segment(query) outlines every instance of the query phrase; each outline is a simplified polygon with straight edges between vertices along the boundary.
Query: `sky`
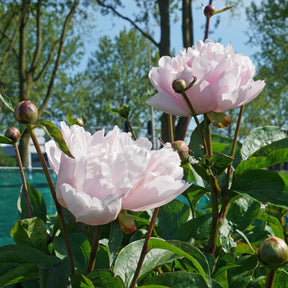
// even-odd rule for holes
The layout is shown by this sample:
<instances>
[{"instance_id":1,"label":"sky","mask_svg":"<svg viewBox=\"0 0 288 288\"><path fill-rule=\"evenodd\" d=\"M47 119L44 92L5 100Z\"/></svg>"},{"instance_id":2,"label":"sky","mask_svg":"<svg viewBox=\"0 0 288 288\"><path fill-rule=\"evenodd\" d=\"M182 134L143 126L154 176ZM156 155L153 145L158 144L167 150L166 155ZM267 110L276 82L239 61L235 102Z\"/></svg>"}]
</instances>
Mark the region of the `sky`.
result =
<instances>
[{"instance_id":1,"label":"sky","mask_svg":"<svg viewBox=\"0 0 288 288\"><path fill-rule=\"evenodd\" d=\"M247 44L248 40L247 30L249 32L249 24L246 18L245 9L244 7L235 11L236 16L233 16L232 11L229 10L214 16L210 20L210 27L214 34L210 34L209 38L215 41L221 42L226 47L230 41L232 46L236 52L244 54L252 58L252 55L257 52L257 47L253 47ZM99 12L90 16L97 21L93 33L93 34L87 42L86 40L85 51L85 55L82 62L82 69L86 68L87 61L92 52L96 49L99 38L105 35L109 35L113 37L117 36L124 27L128 28L132 28L131 24L124 20L116 16L109 15L103 16ZM205 6L209 0L194 0L193 5L194 41L203 40L204 34L204 27L206 19L203 13L202 2ZM171 24L171 47L177 55L183 47L182 44L182 40L180 10L179 13L179 22ZM122 0L126 7L119 10L122 14L133 19L133 16L137 10L135 6L134 0ZM149 28L154 34L154 38L159 42L160 34L160 27L152 23ZM225 0L214 0L213 4L216 10L220 10L226 7ZM215 30L214 28L218 16L220 19L220 24ZM245 7L252 2L249 0L244 0ZM254 0L255 4L260 3L260 0Z\"/></svg>"}]
</instances>

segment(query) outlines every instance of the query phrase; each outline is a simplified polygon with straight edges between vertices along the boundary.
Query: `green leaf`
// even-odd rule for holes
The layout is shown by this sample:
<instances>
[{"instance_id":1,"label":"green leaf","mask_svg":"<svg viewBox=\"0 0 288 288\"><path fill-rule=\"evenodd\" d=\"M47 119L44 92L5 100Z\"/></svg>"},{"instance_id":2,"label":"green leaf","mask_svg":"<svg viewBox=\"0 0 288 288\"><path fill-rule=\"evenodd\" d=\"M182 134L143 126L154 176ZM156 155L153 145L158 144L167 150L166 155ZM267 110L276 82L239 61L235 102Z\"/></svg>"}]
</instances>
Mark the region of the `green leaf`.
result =
<instances>
[{"instance_id":1,"label":"green leaf","mask_svg":"<svg viewBox=\"0 0 288 288\"><path fill-rule=\"evenodd\" d=\"M24 263L24 264L16 266L15 268L0 276L0 287L6 287L9 285L15 284L20 282L25 281L32 279L38 278L38 268L36 264L26 263Z\"/></svg>"},{"instance_id":2,"label":"green leaf","mask_svg":"<svg viewBox=\"0 0 288 288\"><path fill-rule=\"evenodd\" d=\"M60 261L59 261L52 266L48 267L39 265L40 287L47 288L53 287L54 288L58 288L67 287L69 275L71 270L70 259L67 257Z\"/></svg>"},{"instance_id":3,"label":"green leaf","mask_svg":"<svg viewBox=\"0 0 288 288\"><path fill-rule=\"evenodd\" d=\"M8 138L4 136L0 136L0 143L5 144L12 144L13 146L14 142Z\"/></svg>"},{"instance_id":4,"label":"green leaf","mask_svg":"<svg viewBox=\"0 0 288 288\"><path fill-rule=\"evenodd\" d=\"M16 103L9 97L3 93L3 90L1 94L0 92L0 99L4 104L7 108L13 112L14 112L16 105Z\"/></svg>"},{"instance_id":5,"label":"green leaf","mask_svg":"<svg viewBox=\"0 0 288 288\"><path fill-rule=\"evenodd\" d=\"M82 118L78 118L74 119L71 114L71 112L70 110L66 116L67 121L70 126L75 125L81 126L85 126L87 123L87 118L83 116L80 117Z\"/></svg>"},{"instance_id":6,"label":"green leaf","mask_svg":"<svg viewBox=\"0 0 288 288\"><path fill-rule=\"evenodd\" d=\"M87 270L91 248L91 246L87 238L81 233L70 233L69 238L71 246L76 269L77 273L81 274L85 274ZM68 255L65 242L63 237L56 237L53 242L53 247L55 250L56 256L60 257L58 258L63 258Z\"/></svg>"},{"instance_id":7,"label":"green leaf","mask_svg":"<svg viewBox=\"0 0 288 288\"><path fill-rule=\"evenodd\" d=\"M189 148L191 156L197 160L201 161L202 158L205 153L205 151L202 138L201 139L200 129L204 131L204 122L203 120L200 124L200 127L197 126L192 133L190 139Z\"/></svg>"},{"instance_id":8,"label":"green leaf","mask_svg":"<svg viewBox=\"0 0 288 288\"><path fill-rule=\"evenodd\" d=\"M47 248L47 237L46 226L44 222L40 218L34 217L35 218L24 219L16 222L10 233L11 236L16 244L21 244L26 245L37 248L42 251L46 253L48 251Z\"/></svg>"},{"instance_id":9,"label":"green leaf","mask_svg":"<svg viewBox=\"0 0 288 288\"><path fill-rule=\"evenodd\" d=\"M176 199L161 207L158 214L158 224L162 232L161 236L165 239L174 239L175 232L177 231L179 227L185 223L188 219L190 212L189 206L182 202Z\"/></svg>"},{"instance_id":10,"label":"green leaf","mask_svg":"<svg viewBox=\"0 0 288 288\"><path fill-rule=\"evenodd\" d=\"M46 222L47 209L46 206L45 201L41 193L28 182L26 180L28 190L28 194L31 206L32 217L37 217L41 219L45 222ZM17 203L18 212L21 219L24 219L29 217L27 207L25 195L22 184L21 188Z\"/></svg>"},{"instance_id":11,"label":"green leaf","mask_svg":"<svg viewBox=\"0 0 288 288\"><path fill-rule=\"evenodd\" d=\"M240 194L245 195L257 201L264 203L271 204L288 210L288 181L287 177L276 172L268 170L255 170L251 169L246 171L234 178L232 185L231 190Z\"/></svg>"},{"instance_id":12,"label":"green leaf","mask_svg":"<svg viewBox=\"0 0 288 288\"><path fill-rule=\"evenodd\" d=\"M58 148L69 157L74 158L69 149L62 135L60 130L51 122L47 121L42 121L38 123L38 126L42 127L46 132L55 142Z\"/></svg>"},{"instance_id":13,"label":"green leaf","mask_svg":"<svg viewBox=\"0 0 288 288\"><path fill-rule=\"evenodd\" d=\"M267 168L274 165L281 163L287 162L288 160L288 148L284 149L281 149L272 151L266 156L255 156L254 157L255 153L246 160L245 160L240 163L235 171L235 175L240 174L249 169L254 169ZM258 151L260 151L259 149L256 153L258 154ZM267 147L266 145L265 148Z\"/></svg>"},{"instance_id":14,"label":"green leaf","mask_svg":"<svg viewBox=\"0 0 288 288\"><path fill-rule=\"evenodd\" d=\"M119 253L114 266L114 274L119 275L127 287L129 287L134 275L142 249L144 241L144 238L133 242L124 247ZM139 279L147 273L155 268L164 264L172 262L176 259L182 258L182 255L175 254L173 251L166 250L165 248L157 249L153 249L149 246L149 251L146 256L142 267L140 272ZM149 240L149 244L154 240L153 238ZM169 244L166 245L169 246Z\"/></svg>"},{"instance_id":15,"label":"green leaf","mask_svg":"<svg viewBox=\"0 0 288 288\"><path fill-rule=\"evenodd\" d=\"M106 106L106 110L111 113L114 114L118 115L126 119L127 118L129 117L130 109L130 105L124 105L119 108L111 108L110 104L107 100Z\"/></svg>"},{"instance_id":16,"label":"green leaf","mask_svg":"<svg viewBox=\"0 0 288 288\"><path fill-rule=\"evenodd\" d=\"M212 155L209 160L209 163L214 174L215 175L219 175L232 163L233 159L225 154L216 153Z\"/></svg>"},{"instance_id":17,"label":"green leaf","mask_svg":"<svg viewBox=\"0 0 288 288\"><path fill-rule=\"evenodd\" d=\"M154 284L150 285L139 286L139 288L169 288L169 286L157 285L152 285Z\"/></svg>"},{"instance_id":18,"label":"green leaf","mask_svg":"<svg viewBox=\"0 0 288 288\"><path fill-rule=\"evenodd\" d=\"M89 279L93 282L95 288L125 288L125 286L123 282L119 276L115 276L112 271L104 270L97 270L99 271L92 272L88 274Z\"/></svg>"},{"instance_id":19,"label":"green leaf","mask_svg":"<svg viewBox=\"0 0 288 288\"><path fill-rule=\"evenodd\" d=\"M281 130L280 128L272 126L266 126L264 127L260 127L253 129L250 133L246 138L243 143L241 151L242 158L245 160L249 158L251 155L264 146L271 144L273 142L278 141L287 137L288 134L287 131Z\"/></svg>"},{"instance_id":20,"label":"green leaf","mask_svg":"<svg viewBox=\"0 0 288 288\"><path fill-rule=\"evenodd\" d=\"M163 273L158 276L154 276L144 281L144 284L148 286L142 286L145 287L157 287L158 284L159 285L165 285L164 287L182 288L195 287L204 288L208 287L207 285L201 276L202 275L187 272L183 271L176 271L178 272L173 272ZM224 288L224 287L215 281L212 281L212 286L210 287L217 288ZM150 285L156 285L156 286L149 286Z\"/></svg>"},{"instance_id":21,"label":"green leaf","mask_svg":"<svg viewBox=\"0 0 288 288\"><path fill-rule=\"evenodd\" d=\"M235 263L238 264L238 267L232 268L227 271L228 275L228 279L229 287L247 287L248 283L251 281L253 273L258 261L256 256L254 255L252 256L248 255L250 256L242 257Z\"/></svg>"},{"instance_id":22,"label":"green leaf","mask_svg":"<svg viewBox=\"0 0 288 288\"><path fill-rule=\"evenodd\" d=\"M223 128L227 127L230 123L230 118L223 112L221 113L211 112L206 113L206 114L213 125L218 128Z\"/></svg>"},{"instance_id":23,"label":"green leaf","mask_svg":"<svg viewBox=\"0 0 288 288\"><path fill-rule=\"evenodd\" d=\"M82 274L75 274L71 276L71 279L72 287L91 288L94 288L93 282L87 277Z\"/></svg>"},{"instance_id":24,"label":"green leaf","mask_svg":"<svg viewBox=\"0 0 288 288\"><path fill-rule=\"evenodd\" d=\"M0 247L0 265L4 265L9 267L9 271L5 270L4 273L0 270L0 288L8 283L17 283L22 281L20 275L21 271L26 273L25 275L23 274L22 276L28 279L38 278L39 273L35 274L36 270L33 267L34 264L36 269L38 265L38 267L50 269L62 261L60 259L54 256L47 255L39 250L35 248L29 246L23 245L8 245L6 246ZM30 267L25 265L30 264ZM57 276L60 277L60 275Z\"/></svg>"},{"instance_id":25,"label":"green leaf","mask_svg":"<svg viewBox=\"0 0 288 288\"><path fill-rule=\"evenodd\" d=\"M108 246L109 256L109 262L110 266L111 266L115 259L118 249L120 246L122 242L123 237L123 233L121 228L117 221L113 221L111 224Z\"/></svg>"},{"instance_id":26,"label":"green leaf","mask_svg":"<svg viewBox=\"0 0 288 288\"><path fill-rule=\"evenodd\" d=\"M190 220L179 228L175 235L175 238L179 240L183 240L184 241L189 242L193 239L195 239L201 243L203 243L208 240L210 234L212 219L211 213L209 213Z\"/></svg>"}]
</instances>

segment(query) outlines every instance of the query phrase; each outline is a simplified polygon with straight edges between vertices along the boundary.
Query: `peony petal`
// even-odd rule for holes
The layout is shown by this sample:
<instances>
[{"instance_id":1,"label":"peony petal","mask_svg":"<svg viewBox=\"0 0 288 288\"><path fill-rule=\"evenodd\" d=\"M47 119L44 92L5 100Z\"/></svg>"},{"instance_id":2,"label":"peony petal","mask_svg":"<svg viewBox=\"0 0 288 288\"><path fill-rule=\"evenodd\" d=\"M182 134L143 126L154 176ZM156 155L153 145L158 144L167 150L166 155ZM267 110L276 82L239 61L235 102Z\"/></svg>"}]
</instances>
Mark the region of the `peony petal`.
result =
<instances>
[{"instance_id":1,"label":"peony petal","mask_svg":"<svg viewBox=\"0 0 288 288\"><path fill-rule=\"evenodd\" d=\"M183 103L179 100L172 97L168 94L163 92L160 92L155 95L147 100L146 103L151 106L164 112L170 114L177 116L188 116L191 114L187 106L185 107ZM178 96L182 97L180 94Z\"/></svg>"},{"instance_id":2,"label":"peony petal","mask_svg":"<svg viewBox=\"0 0 288 288\"><path fill-rule=\"evenodd\" d=\"M59 170L60 164L61 155L62 153L53 140L51 140L45 143L45 150L47 154L49 164L56 174L58 174Z\"/></svg>"},{"instance_id":3,"label":"peony petal","mask_svg":"<svg viewBox=\"0 0 288 288\"><path fill-rule=\"evenodd\" d=\"M235 90L231 93L227 93L222 95L218 102L218 105L214 112L224 112L231 109L241 106L251 101L259 95L264 88L266 83L262 80L255 81L255 82L252 80L244 86L237 90Z\"/></svg>"},{"instance_id":4,"label":"peony petal","mask_svg":"<svg viewBox=\"0 0 288 288\"><path fill-rule=\"evenodd\" d=\"M130 194L129 194L127 198L123 199L123 204L122 208L127 210L136 211L142 211L159 207L168 203L184 192L192 184L186 183L183 181L175 181L173 177L166 175L167 176L156 177L154 180L143 183L143 184Z\"/></svg>"},{"instance_id":5,"label":"peony petal","mask_svg":"<svg viewBox=\"0 0 288 288\"><path fill-rule=\"evenodd\" d=\"M116 219L121 209L121 198L116 195L107 195L106 199L100 200L96 198L92 198L85 193L76 191L74 188L67 184L63 184L60 188L65 202L69 211L76 217L76 221L84 223L90 225L101 225L106 224Z\"/></svg>"}]
</instances>

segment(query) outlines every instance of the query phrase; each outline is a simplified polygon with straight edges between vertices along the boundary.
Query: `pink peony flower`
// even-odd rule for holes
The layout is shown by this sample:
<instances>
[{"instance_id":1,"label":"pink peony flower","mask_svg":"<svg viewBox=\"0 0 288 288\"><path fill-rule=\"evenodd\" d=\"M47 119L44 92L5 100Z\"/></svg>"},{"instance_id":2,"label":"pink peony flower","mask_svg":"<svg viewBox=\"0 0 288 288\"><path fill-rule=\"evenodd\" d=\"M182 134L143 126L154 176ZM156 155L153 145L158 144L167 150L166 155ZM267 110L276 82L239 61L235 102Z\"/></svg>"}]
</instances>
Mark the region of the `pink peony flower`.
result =
<instances>
[{"instance_id":1,"label":"pink peony flower","mask_svg":"<svg viewBox=\"0 0 288 288\"><path fill-rule=\"evenodd\" d=\"M140 138L136 141L132 141L130 133L121 133L116 125L105 137L104 130L98 131L92 135L81 127L74 125L69 128L63 121L61 127L63 136L71 152L75 158L70 158L58 149L54 141L49 141L45 146L50 166L57 174L56 192L58 201L74 215L77 221L92 225L106 224L116 219L121 210L141 211L161 206L171 201L186 190L191 185L182 181L183 170L180 166L181 161L178 155L169 144L157 151L151 150L151 142L145 138Z\"/></svg>"},{"instance_id":2,"label":"pink peony flower","mask_svg":"<svg viewBox=\"0 0 288 288\"><path fill-rule=\"evenodd\" d=\"M223 112L243 105L249 102L258 96L265 86L265 82L261 80L255 81L252 79L255 73L255 68L250 58L244 55L235 53L230 43L226 48L219 43L208 40L204 41L198 41L195 46L182 50L180 55L173 57L165 56L160 58L159 63L159 67L153 67L149 74L150 81L158 92L158 93L146 101L148 104L162 111L173 115L186 116L191 115L190 111L182 95L174 91L172 87L173 80L180 79L185 80L188 86L196 76L197 80L193 87L185 92L191 103L196 114L200 114L210 112Z\"/></svg>"}]
</instances>

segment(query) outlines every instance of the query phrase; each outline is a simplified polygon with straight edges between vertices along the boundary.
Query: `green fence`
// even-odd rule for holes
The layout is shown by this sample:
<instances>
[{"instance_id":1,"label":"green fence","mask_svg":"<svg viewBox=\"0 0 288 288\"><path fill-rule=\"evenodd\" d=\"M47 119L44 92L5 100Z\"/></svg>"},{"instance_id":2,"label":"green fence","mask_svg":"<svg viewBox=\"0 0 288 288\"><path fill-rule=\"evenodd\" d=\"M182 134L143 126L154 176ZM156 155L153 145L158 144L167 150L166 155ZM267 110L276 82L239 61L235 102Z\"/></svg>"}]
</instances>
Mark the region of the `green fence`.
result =
<instances>
[{"instance_id":1,"label":"green fence","mask_svg":"<svg viewBox=\"0 0 288 288\"><path fill-rule=\"evenodd\" d=\"M0 167L0 233L0 246L8 244L14 243L10 235L10 231L13 227L16 221L20 219L17 208L17 201L22 183L20 174L18 168L10 168ZM43 196L45 200L48 214L54 214L56 210L45 176L42 169L36 169L34 168L29 171L25 171L26 180L34 186ZM56 175L51 170L51 176L53 181L57 180L56 179Z\"/></svg>"}]
</instances>

